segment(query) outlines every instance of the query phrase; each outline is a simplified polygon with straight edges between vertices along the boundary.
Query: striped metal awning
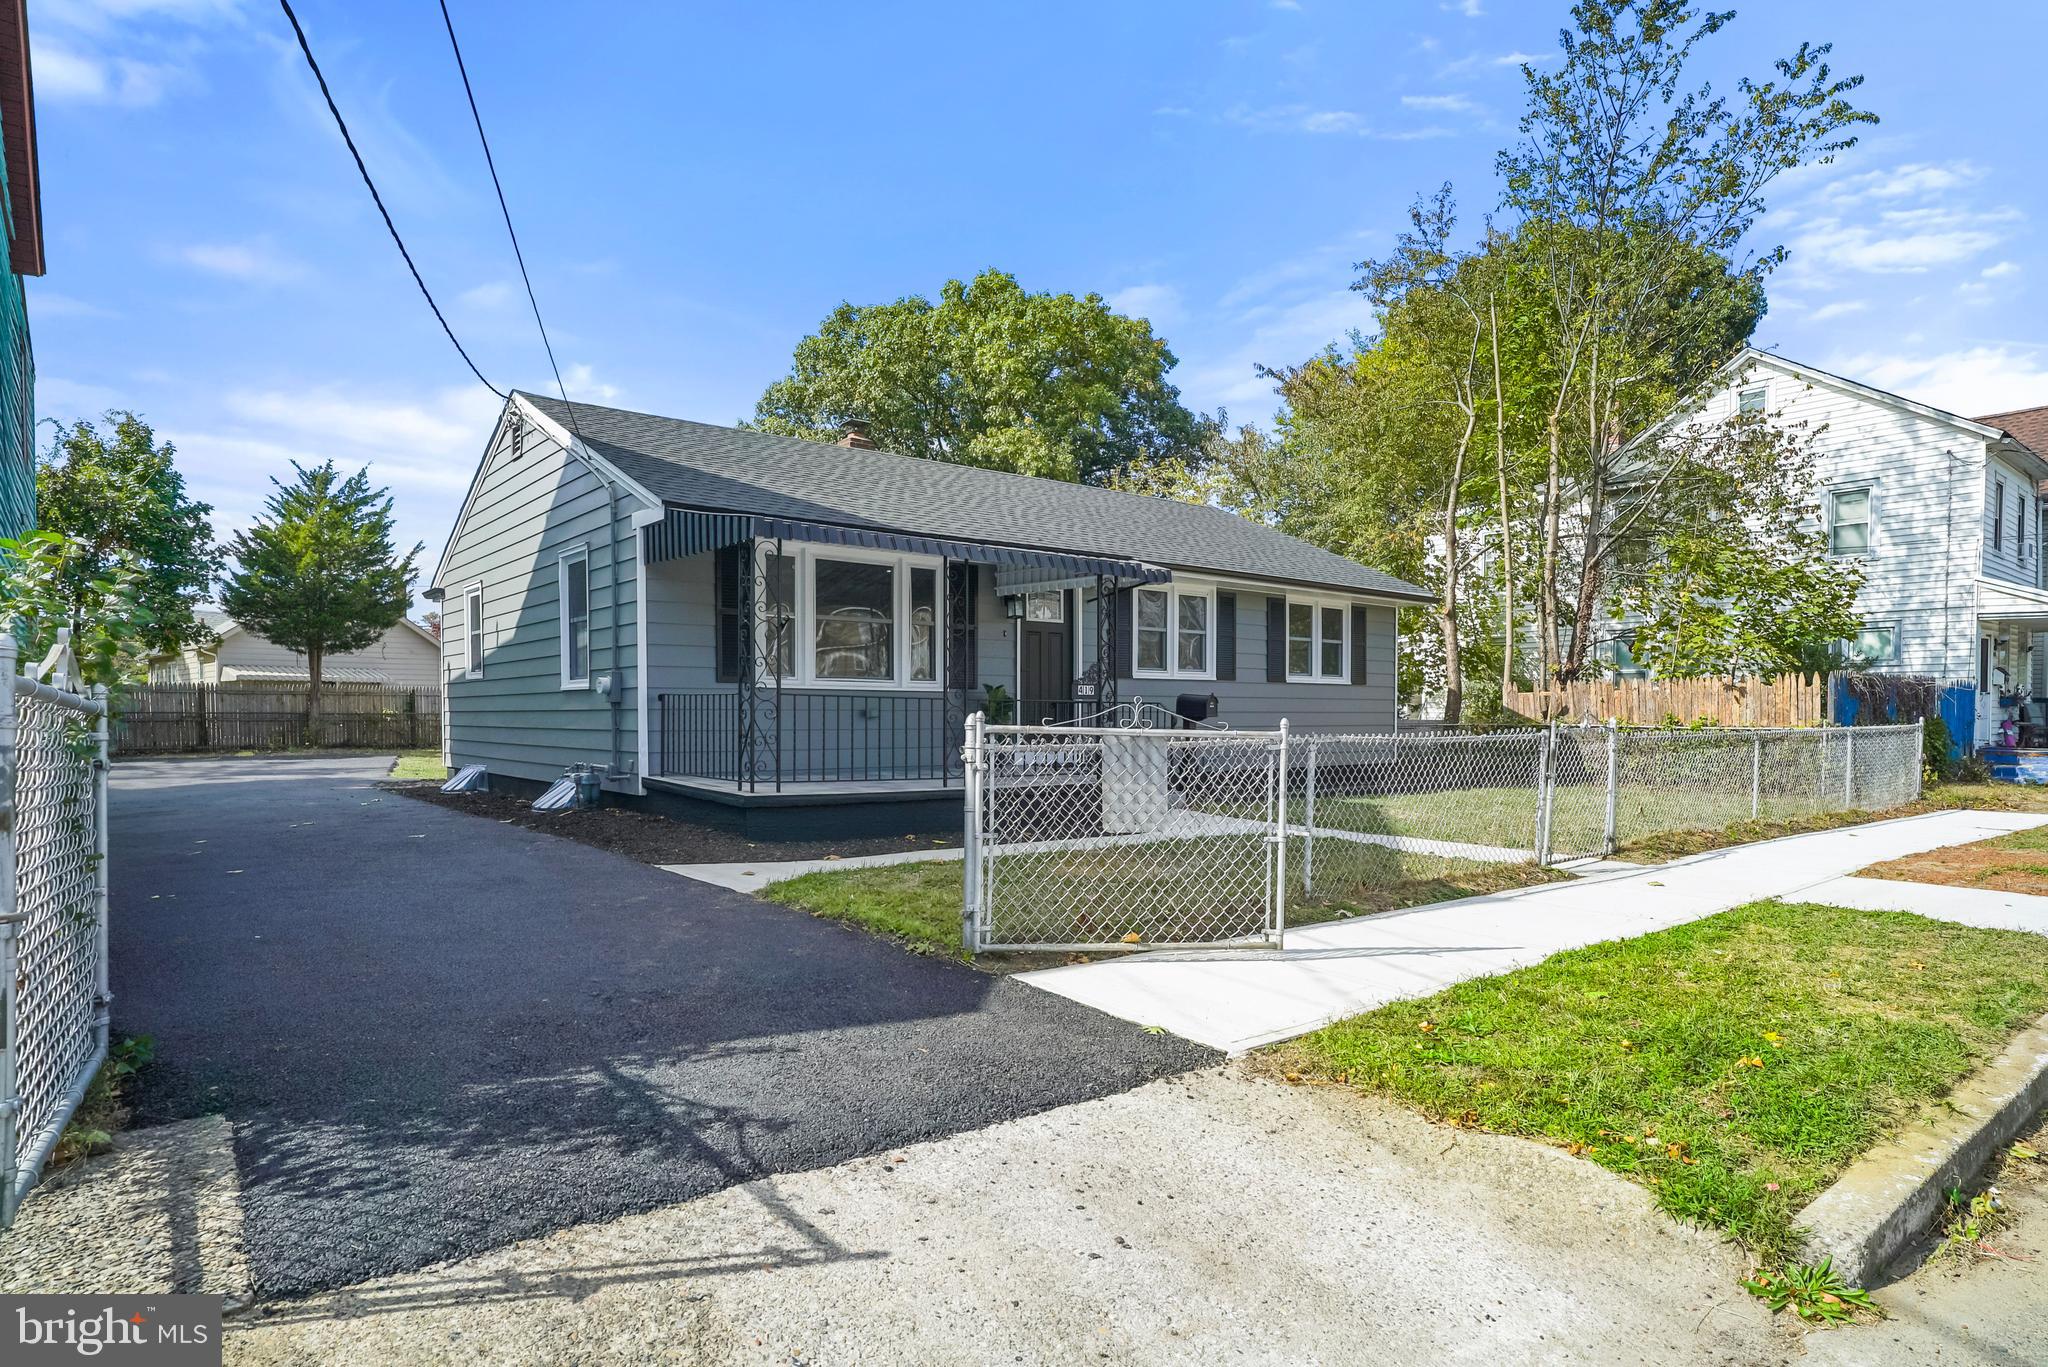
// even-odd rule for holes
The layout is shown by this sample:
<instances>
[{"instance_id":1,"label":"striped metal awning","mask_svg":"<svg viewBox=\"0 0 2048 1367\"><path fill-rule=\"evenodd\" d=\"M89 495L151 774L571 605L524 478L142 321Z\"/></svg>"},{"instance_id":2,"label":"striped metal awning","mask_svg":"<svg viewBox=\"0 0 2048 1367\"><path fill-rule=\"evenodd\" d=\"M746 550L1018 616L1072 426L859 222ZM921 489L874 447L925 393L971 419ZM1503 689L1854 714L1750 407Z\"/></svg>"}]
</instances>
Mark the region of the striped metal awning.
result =
<instances>
[{"instance_id":1,"label":"striped metal awning","mask_svg":"<svg viewBox=\"0 0 2048 1367\"><path fill-rule=\"evenodd\" d=\"M647 563L658 563L763 538L918 554L999 567L1000 572L1019 571L1038 581L1110 575L1123 584L1165 582L1171 572L1144 562L906 534L879 529L670 507L662 521L643 528Z\"/></svg>"}]
</instances>

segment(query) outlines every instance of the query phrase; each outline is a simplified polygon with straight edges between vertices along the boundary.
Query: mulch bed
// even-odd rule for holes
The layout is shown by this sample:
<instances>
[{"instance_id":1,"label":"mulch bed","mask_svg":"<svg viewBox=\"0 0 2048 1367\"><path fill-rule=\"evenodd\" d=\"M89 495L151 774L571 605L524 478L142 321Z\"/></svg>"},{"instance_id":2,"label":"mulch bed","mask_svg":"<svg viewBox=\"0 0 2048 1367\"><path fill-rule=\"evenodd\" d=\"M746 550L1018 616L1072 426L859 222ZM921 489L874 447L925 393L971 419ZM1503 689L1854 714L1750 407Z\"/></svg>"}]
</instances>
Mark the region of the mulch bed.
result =
<instances>
[{"instance_id":1,"label":"mulch bed","mask_svg":"<svg viewBox=\"0 0 2048 1367\"><path fill-rule=\"evenodd\" d=\"M577 841L650 864L727 863L813 859L899 852L912 849L959 847L959 837L930 835L787 841L761 841L665 816L616 807L535 812L527 799L493 793L442 793L433 782L391 782L381 786L418 800Z\"/></svg>"}]
</instances>

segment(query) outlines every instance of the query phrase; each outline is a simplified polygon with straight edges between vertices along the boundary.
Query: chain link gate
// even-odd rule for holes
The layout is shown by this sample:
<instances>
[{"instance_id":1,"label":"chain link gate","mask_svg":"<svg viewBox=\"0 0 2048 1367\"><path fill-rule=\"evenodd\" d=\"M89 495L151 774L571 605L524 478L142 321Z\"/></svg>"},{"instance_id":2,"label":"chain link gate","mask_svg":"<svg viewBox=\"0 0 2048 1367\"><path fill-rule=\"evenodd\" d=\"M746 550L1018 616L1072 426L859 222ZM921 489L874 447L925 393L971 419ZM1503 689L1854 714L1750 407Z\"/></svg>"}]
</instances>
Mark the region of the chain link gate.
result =
<instances>
[{"instance_id":1,"label":"chain link gate","mask_svg":"<svg viewBox=\"0 0 2048 1367\"><path fill-rule=\"evenodd\" d=\"M1087 950L1137 946L1278 945L1284 921L1287 853L1283 832L1287 761L1287 731L1255 732L1161 729L1143 706L1118 712L1130 725L991 726L980 713L969 719L967 735L968 807L963 939L970 953L986 950Z\"/></svg>"},{"instance_id":2,"label":"chain link gate","mask_svg":"<svg viewBox=\"0 0 2048 1367\"><path fill-rule=\"evenodd\" d=\"M106 811L107 706L103 688L86 698L16 674L16 645L10 634L0 633L0 852L0 1230L10 1226L21 1201L32 1188L106 1054L108 1044Z\"/></svg>"}]
</instances>

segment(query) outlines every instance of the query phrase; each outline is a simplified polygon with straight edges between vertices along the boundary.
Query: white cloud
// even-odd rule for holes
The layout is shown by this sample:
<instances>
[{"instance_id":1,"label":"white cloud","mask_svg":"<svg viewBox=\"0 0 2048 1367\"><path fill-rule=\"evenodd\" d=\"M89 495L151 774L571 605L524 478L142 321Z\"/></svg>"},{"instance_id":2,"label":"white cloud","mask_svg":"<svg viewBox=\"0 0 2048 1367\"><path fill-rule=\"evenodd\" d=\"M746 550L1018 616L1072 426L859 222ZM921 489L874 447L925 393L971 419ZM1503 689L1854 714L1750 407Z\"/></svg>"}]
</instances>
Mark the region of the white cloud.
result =
<instances>
[{"instance_id":1,"label":"white cloud","mask_svg":"<svg viewBox=\"0 0 2048 1367\"><path fill-rule=\"evenodd\" d=\"M501 403L480 385L443 390L429 400L398 400L322 386L299 390L274 389L231 391L222 401L228 414L256 431L261 439L333 452L338 460L349 458L335 447L352 448L358 457L403 452L425 469L446 470L445 479L466 482Z\"/></svg>"},{"instance_id":2,"label":"white cloud","mask_svg":"<svg viewBox=\"0 0 2048 1367\"><path fill-rule=\"evenodd\" d=\"M1811 314L1811 321L1821 322L1866 311L1869 307L1867 301L1857 300L1842 300L1823 305Z\"/></svg>"},{"instance_id":3,"label":"white cloud","mask_svg":"<svg viewBox=\"0 0 2048 1367\"><path fill-rule=\"evenodd\" d=\"M1318 111L1302 118L1301 126L1303 131L1316 134L1339 133L1352 133L1361 131L1364 123L1358 115L1349 111Z\"/></svg>"},{"instance_id":4,"label":"white cloud","mask_svg":"<svg viewBox=\"0 0 2048 1367\"><path fill-rule=\"evenodd\" d=\"M2048 348L1991 343L1929 355L1869 353L1839 357L1824 365L1826 369L1964 416L1987 414L2048 403Z\"/></svg>"},{"instance_id":5,"label":"white cloud","mask_svg":"<svg viewBox=\"0 0 2048 1367\"><path fill-rule=\"evenodd\" d=\"M1814 267L1883 274L1925 272L1936 267L1958 264L2003 243L2005 235L1984 221L1959 210L1910 225L1887 222L1875 224L1845 223L1837 219L1818 220L1794 238L1792 249Z\"/></svg>"},{"instance_id":6,"label":"white cloud","mask_svg":"<svg viewBox=\"0 0 2048 1367\"><path fill-rule=\"evenodd\" d=\"M596 379L591 365L585 363L571 364L563 376L563 384L572 399L583 402L609 404L623 393L619 387Z\"/></svg>"},{"instance_id":7,"label":"white cloud","mask_svg":"<svg viewBox=\"0 0 2048 1367\"><path fill-rule=\"evenodd\" d=\"M1540 64L1550 59L1548 55L1531 53L1516 50L1490 59L1490 65L1501 67Z\"/></svg>"},{"instance_id":8,"label":"white cloud","mask_svg":"<svg viewBox=\"0 0 2048 1367\"><path fill-rule=\"evenodd\" d=\"M1478 107L1466 95L1452 93L1436 95L1403 95L1399 101L1405 108L1451 113L1478 113Z\"/></svg>"},{"instance_id":9,"label":"white cloud","mask_svg":"<svg viewBox=\"0 0 2048 1367\"><path fill-rule=\"evenodd\" d=\"M1869 199L1887 200L1926 196L1952 191L1982 179L1984 170L1966 160L1950 164L1910 163L1839 178L1833 183L1828 196L1838 203Z\"/></svg>"},{"instance_id":10,"label":"white cloud","mask_svg":"<svg viewBox=\"0 0 2048 1367\"><path fill-rule=\"evenodd\" d=\"M476 286L462 292L458 297L458 302L467 307L480 310L493 310L502 308L514 300L513 287L507 281L493 281Z\"/></svg>"},{"instance_id":11,"label":"white cloud","mask_svg":"<svg viewBox=\"0 0 2048 1367\"><path fill-rule=\"evenodd\" d=\"M70 317L118 317L116 310L54 290L46 289L35 283L28 287L28 307L32 318Z\"/></svg>"},{"instance_id":12,"label":"white cloud","mask_svg":"<svg viewBox=\"0 0 2048 1367\"><path fill-rule=\"evenodd\" d=\"M65 102L107 104L128 108L143 108L157 103L170 88L189 79L184 68L121 57L100 57L77 52L53 43L37 43L34 52L36 97L54 103Z\"/></svg>"},{"instance_id":13,"label":"white cloud","mask_svg":"<svg viewBox=\"0 0 2048 1367\"><path fill-rule=\"evenodd\" d=\"M1159 328L1167 327L1179 315L1180 297L1178 289L1170 284L1148 283L1128 287L1110 294L1105 301L1113 311L1127 316L1145 318Z\"/></svg>"},{"instance_id":14,"label":"white cloud","mask_svg":"<svg viewBox=\"0 0 2048 1367\"><path fill-rule=\"evenodd\" d=\"M1268 0L1269 8L1282 11L1293 12L1299 12L1302 7L1298 0Z\"/></svg>"},{"instance_id":15,"label":"white cloud","mask_svg":"<svg viewBox=\"0 0 2048 1367\"><path fill-rule=\"evenodd\" d=\"M1445 12L1459 14L1467 18L1478 18L1484 15L1482 0L1443 0L1439 7Z\"/></svg>"},{"instance_id":16,"label":"white cloud","mask_svg":"<svg viewBox=\"0 0 2048 1367\"><path fill-rule=\"evenodd\" d=\"M304 278L308 272L303 264L279 253L267 243L255 241L246 243L213 243L193 244L172 252L174 259L209 273L250 283L271 284L287 283Z\"/></svg>"},{"instance_id":17,"label":"white cloud","mask_svg":"<svg viewBox=\"0 0 2048 1367\"><path fill-rule=\"evenodd\" d=\"M2017 263L2010 260L2002 260L1981 271L1982 278L1986 280L1993 280L2007 278L2019 274L2021 269Z\"/></svg>"},{"instance_id":18,"label":"white cloud","mask_svg":"<svg viewBox=\"0 0 2048 1367\"><path fill-rule=\"evenodd\" d=\"M39 418L55 418L61 421L97 418L101 413L125 403L121 391L101 384L68 380L60 376L38 375L35 387L36 410Z\"/></svg>"}]
</instances>

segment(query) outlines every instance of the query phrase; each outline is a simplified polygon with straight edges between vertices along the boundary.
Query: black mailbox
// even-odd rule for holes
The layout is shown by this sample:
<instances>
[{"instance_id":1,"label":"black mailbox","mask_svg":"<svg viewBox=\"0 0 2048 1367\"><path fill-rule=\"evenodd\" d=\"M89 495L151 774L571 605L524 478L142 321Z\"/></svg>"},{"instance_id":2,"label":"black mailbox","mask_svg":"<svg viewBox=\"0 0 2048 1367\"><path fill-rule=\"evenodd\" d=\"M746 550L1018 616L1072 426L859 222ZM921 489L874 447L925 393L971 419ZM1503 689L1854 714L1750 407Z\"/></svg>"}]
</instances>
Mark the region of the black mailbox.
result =
<instances>
[{"instance_id":1,"label":"black mailbox","mask_svg":"<svg viewBox=\"0 0 2048 1367\"><path fill-rule=\"evenodd\" d=\"M1184 722L1193 723L1212 719L1217 716L1219 706L1217 697L1214 693L1204 694L1183 693L1178 695L1175 711Z\"/></svg>"}]
</instances>

